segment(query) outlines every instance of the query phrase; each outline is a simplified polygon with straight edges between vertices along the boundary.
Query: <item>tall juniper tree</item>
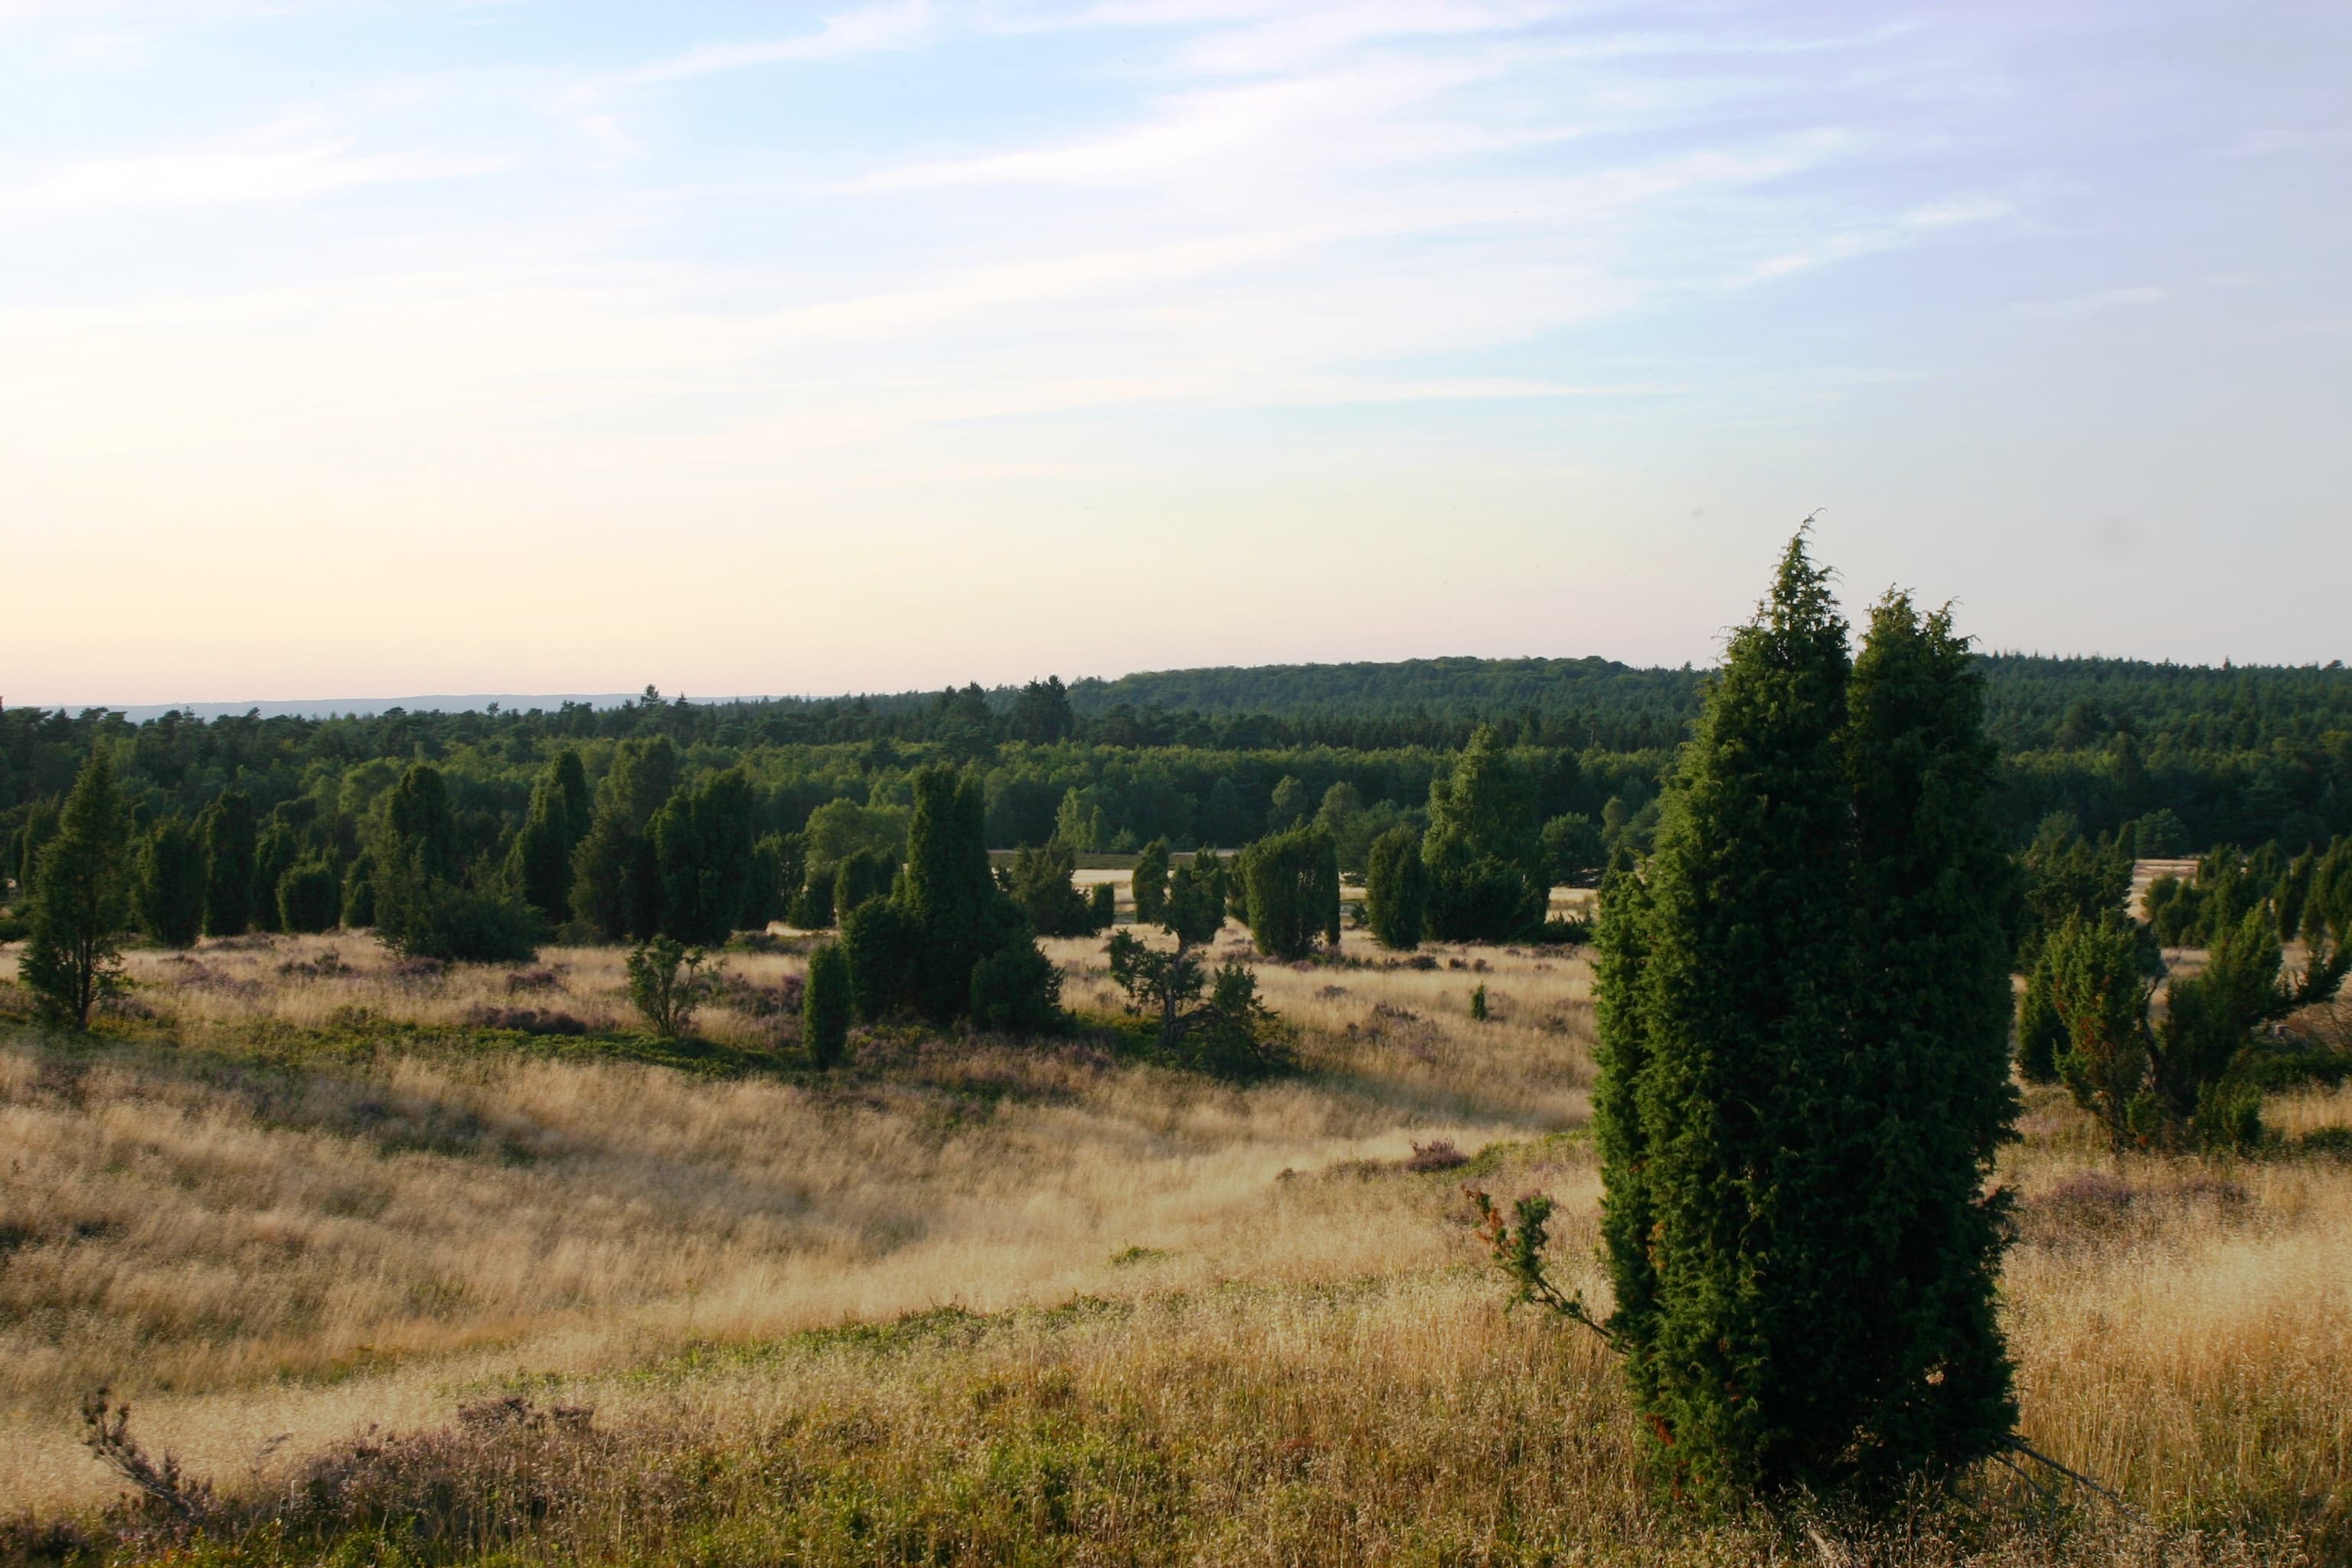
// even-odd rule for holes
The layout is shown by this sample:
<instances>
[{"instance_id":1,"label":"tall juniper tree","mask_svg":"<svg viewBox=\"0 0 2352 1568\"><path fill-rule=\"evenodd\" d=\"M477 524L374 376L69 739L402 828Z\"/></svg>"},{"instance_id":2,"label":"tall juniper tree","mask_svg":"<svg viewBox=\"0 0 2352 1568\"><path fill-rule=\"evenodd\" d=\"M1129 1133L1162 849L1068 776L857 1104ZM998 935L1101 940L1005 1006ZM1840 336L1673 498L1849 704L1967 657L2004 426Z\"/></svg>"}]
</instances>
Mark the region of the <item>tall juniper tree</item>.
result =
<instances>
[{"instance_id":1,"label":"tall juniper tree","mask_svg":"<svg viewBox=\"0 0 2352 1568\"><path fill-rule=\"evenodd\" d=\"M1887 1482L1918 1468L1969 1460L2000 1449L2016 1424L2011 1370L1995 1315L1995 1276L2004 1242L2006 1193L1985 1191L1998 1149L2011 1139L2018 1104L2008 1065L2011 936L2005 921L2012 868L1988 813L1999 757L1984 731L1984 686L1967 638L1955 635L1948 609L1921 616L1906 595L1889 593L1875 608L1849 685L1848 769L1853 790L1855 985L1847 1046L1856 1079L1848 1218L1862 1335L1851 1370L1864 1401L1853 1467L1866 1479Z\"/></svg>"},{"instance_id":2,"label":"tall juniper tree","mask_svg":"<svg viewBox=\"0 0 2352 1568\"><path fill-rule=\"evenodd\" d=\"M175 815L156 823L140 847L136 865L134 900L140 930L149 939L166 948L184 949L193 946L202 930L205 890L205 846L191 822Z\"/></svg>"},{"instance_id":3,"label":"tall juniper tree","mask_svg":"<svg viewBox=\"0 0 2352 1568\"><path fill-rule=\"evenodd\" d=\"M110 751L101 745L88 755L60 811L55 834L42 847L35 864L26 942L18 959L19 974L47 1020L86 1029L95 1004L119 984L119 937L131 917L129 816L114 776Z\"/></svg>"},{"instance_id":4,"label":"tall juniper tree","mask_svg":"<svg viewBox=\"0 0 2352 1568\"><path fill-rule=\"evenodd\" d=\"M204 841L206 882L204 918L205 933L215 936L241 935L252 923L253 882L257 828L251 800L243 791L230 790L216 797L204 811L197 824Z\"/></svg>"},{"instance_id":5,"label":"tall juniper tree","mask_svg":"<svg viewBox=\"0 0 2352 1568\"><path fill-rule=\"evenodd\" d=\"M1623 1349L1658 1466L1678 1486L1706 1494L1876 1489L1976 1460L2006 1442L2014 1410L1990 1294L2001 1226L1982 1182L2015 1111L2006 1083L2006 973L1998 853L1984 816L1990 770L1965 641L1896 595L1881 604L1859 666L1848 663L1847 627L1799 536L1755 620L1738 631L1668 788L1655 852L1643 872L1621 855L1606 878L1596 952L1600 1068L1594 1118L1605 1183L1602 1240L1618 1300L1608 1331Z\"/></svg>"},{"instance_id":6,"label":"tall juniper tree","mask_svg":"<svg viewBox=\"0 0 2352 1568\"><path fill-rule=\"evenodd\" d=\"M567 747L548 765L533 787L526 816L509 851L508 878L521 898L552 925L571 918L572 857L588 830L593 814L583 766L576 752Z\"/></svg>"}]
</instances>

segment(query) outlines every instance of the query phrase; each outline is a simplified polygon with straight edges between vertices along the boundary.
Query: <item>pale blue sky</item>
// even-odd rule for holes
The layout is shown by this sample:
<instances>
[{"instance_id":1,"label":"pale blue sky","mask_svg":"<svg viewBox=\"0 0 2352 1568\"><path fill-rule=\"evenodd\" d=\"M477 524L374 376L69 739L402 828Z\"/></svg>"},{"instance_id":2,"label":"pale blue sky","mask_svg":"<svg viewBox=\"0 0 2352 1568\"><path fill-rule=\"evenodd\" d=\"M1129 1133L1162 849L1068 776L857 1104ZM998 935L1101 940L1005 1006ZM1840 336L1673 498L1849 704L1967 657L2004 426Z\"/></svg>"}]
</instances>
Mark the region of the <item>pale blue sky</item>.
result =
<instances>
[{"instance_id":1,"label":"pale blue sky","mask_svg":"<svg viewBox=\"0 0 2352 1568\"><path fill-rule=\"evenodd\" d=\"M1623 5L1192 0L823 5L0 0L0 700L81 703L498 689L845 690L1225 662L1532 653L1706 662L1806 511L1857 603L1891 581L1944 599L1991 646L2243 661L2352 657L2343 618L2352 418L2352 8L2333 5Z\"/></svg>"}]
</instances>

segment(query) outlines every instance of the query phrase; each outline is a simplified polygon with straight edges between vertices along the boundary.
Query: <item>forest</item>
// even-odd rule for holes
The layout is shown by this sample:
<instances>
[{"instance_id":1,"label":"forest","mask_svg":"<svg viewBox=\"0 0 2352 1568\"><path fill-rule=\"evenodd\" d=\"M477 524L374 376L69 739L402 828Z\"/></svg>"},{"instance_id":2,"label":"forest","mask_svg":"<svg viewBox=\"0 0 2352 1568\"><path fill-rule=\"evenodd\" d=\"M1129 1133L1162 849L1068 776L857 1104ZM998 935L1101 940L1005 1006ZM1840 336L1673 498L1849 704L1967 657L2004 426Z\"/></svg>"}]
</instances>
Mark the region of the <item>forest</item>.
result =
<instances>
[{"instance_id":1,"label":"forest","mask_svg":"<svg viewBox=\"0 0 2352 1568\"><path fill-rule=\"evenodd\" d=\"M1201 670L836 700L698 703L653 691L616 708L454 713L401 711L330 719L168 716L134 724L107 710L0 710L0 827L21 864L26 834L64 795L82 760L101 739L115 750L123 785L142 820L196 816L226 790L241 792L262 819L284 809L301 816L313 847L353 858L361 820L409 762L428 761L446 778L460 856L499 858L528 818L534 783L562 751L576 752L592 791L612 772L621 743L665 736L677 751L680 783L740 768L755 837L803 832L827 805L903 814L921 764L946 761L979 770L992 849L1062 840L1081 851L1237 845L1317 816L1364 817L1339 837L1351 872L1380 831L1424 812L1430 784L1483 724L1534 778L1538 819L1583 818L1598 832L1601 853L1628 832L1638 845L1652 826L1661 777L1700 709L1706 671L1634 668L1603 660L1436 660ZM2141 856L2187 856L2221 844L2277 843L2290 856L2352 829L2352 675L2340 668L2204 668L2105 659L1983 656L1988 733L2001 753L1990 810L2014 847L2023 848L2056 813L2093 837L2126 833ZM1560 879L1589 880L1601 862L1583 834L1562 830L1580 848Z\"/></svg>"}]
</instances>

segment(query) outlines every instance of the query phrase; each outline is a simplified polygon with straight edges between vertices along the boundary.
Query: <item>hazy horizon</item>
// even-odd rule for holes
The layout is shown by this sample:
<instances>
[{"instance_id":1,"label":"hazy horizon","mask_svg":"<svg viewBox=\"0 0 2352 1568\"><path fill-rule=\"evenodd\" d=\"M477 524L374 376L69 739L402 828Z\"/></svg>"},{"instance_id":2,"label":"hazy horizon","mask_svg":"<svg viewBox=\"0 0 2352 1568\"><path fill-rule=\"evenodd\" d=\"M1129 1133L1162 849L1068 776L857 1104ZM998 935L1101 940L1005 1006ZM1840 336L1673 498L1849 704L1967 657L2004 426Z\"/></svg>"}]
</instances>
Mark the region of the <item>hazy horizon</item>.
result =
<instances>
[{"instance_id":1,"label":"hazy horizon","mask_svg":"<svg viewBox=\"0 0 2352 1568\"><path fill-rule=\"evenodd\" d=\"M1806 513L1854 612L1889 583L1949 600L1988 647L2075 648L2198 663L2321 663L2344 656L2345 429L2352 425L2351 12L2325 6L2018 5L1861 14L1835 5L1586 6L1543 0L1014 0L644 8L437 0L392 9L326 0L0 0L0 696L16 706L249 701L256 691L901 690L1067 671L1402 658L1428 650L1707 663Z\"/></svg>"},{"instance_id":2,"label":"hazy horizon","mask_svg":"<svg viewBox=\"0 0 2352 1568\"><path fill-rule=\"evenodd\" d=\"M375 714L397 707L421 711L484 711L491 702L507 710L554 710L567 701L610 708L642 698L644 687L633 690L522 692L499 691L186 700L141 703L102 701L15 702L0 692L0 706L59 709L74 714L100 709L142 721L170 712L193 712L204 720L258 710L265 718L287 714L308 717ZM939 679L925 685L819 691L740 691L702 694L656 687L665 700L684 700L699 705L772 702L804 703L906 699L967 685L964 680ZM1205 669L1270 667L1225 665L1070 675L1044 671L1027 679L1043 680L1051 674L1071 687L1089 682L1113 684L1127 678L1185 674ZM1288 668L1349 662L1408 663L1476 658L1503 661L1540 658L1609 658L1605 655L1425 655L1384 661L1294 661ZM2098 660L2126 656L2021 649L1982 649L1990 657ZM2176 660L2147 661L2197 669L2219 668L2234 663L2240 668L2333 668L2341 661L2306 661L2306 666L2252 665L2225 660L2196 665ZM980 683L992 695L1018 690L1022 680ZM1627 666L1636 669L1712 668L1714 665L1693 662L1681 666Z\"/></svg>"}]
</instances>

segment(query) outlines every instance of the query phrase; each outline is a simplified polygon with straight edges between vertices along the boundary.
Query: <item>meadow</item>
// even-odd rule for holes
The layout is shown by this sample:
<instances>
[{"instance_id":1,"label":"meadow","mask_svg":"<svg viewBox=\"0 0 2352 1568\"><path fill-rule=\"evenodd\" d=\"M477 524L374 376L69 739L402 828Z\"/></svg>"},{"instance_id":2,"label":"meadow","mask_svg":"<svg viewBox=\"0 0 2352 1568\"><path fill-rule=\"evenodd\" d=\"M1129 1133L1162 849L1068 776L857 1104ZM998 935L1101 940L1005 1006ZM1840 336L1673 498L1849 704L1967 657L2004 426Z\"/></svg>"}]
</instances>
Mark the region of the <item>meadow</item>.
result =
<instances>
[{"instance_id":1,"label":"meadow","mask_svg":"<svg viewBox=\"0 0 2352 1568\"><path fill-rule=\"evenodd\" d=\"M0 992L0 1549L227 1562L1053 1562L2352 1561L2352 1089L2273 1097L2279 1149L2258 1159L2118 1158L2060 1090L2035 1089L2000 1176L2021 1200L2003 1289L2029 1442L2116 1489L2126 1506L1990 1469L1950 1508L1892 1527L1694 1521L1639 1484L1630 1407L1597 1339L1507 1301L1468 1221L1465 1185L1559 1198L1557 1272L1594 1298L1591 970L1572 950L1432 946L1406 960L1349 931L1337 960L1257 966L1264 994L1295 1032L1298 1074L1242 1088L1168 1068L1122 1027L1097 938L1047 942L1080 1026L1053 1041L860 1029L849 1068L820 1077L798 1053L799 942L772 938L726 954L693 1041L661 1047L635 1032L615 949L549 948L525 967L404 964L362 935L247 937L129 955L134 987L87 1040L42 1036ZM133 1436L216 1487L212 1528L193 1548L113 1501L123 1487L81 1447L78 1401L100 1384L133 1406Z\"/></svg>"}]
</instances>

